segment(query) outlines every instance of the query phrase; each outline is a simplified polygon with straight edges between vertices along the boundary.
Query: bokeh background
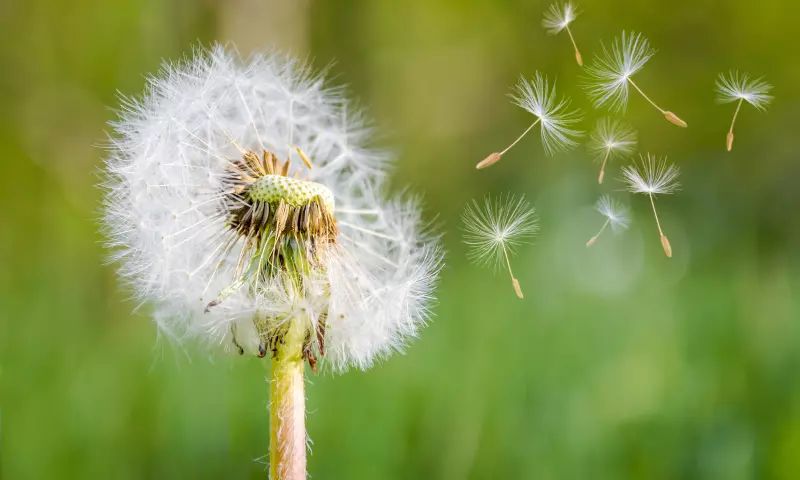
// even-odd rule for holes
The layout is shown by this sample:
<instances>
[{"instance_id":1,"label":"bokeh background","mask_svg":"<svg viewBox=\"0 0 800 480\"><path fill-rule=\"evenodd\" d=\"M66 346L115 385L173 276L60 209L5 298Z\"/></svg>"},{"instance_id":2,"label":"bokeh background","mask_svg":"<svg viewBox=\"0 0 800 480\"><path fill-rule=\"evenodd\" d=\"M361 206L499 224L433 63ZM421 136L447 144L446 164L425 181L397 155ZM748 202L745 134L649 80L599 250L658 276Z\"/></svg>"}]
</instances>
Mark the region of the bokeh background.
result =
<instances>
[{"instance_id":1,"label":"bokeh background","mask_svg":"<svg viewBox=\"0 0 800 480\"><path fill-rule=\"evenodd\" d=\"M532 119L505 96L518 77L543 71L586 112L585 130L605 113L593 110L579 87L580 75L567 36L548 37L539 24L548 2L532 0L317 0L116 0L4 0L0 5L0 472L3 479L74 478L264 478L268 444L267 363L254 358L211 358L190 344L183 349L159 342L145 310L136 313L107 264L97 221L101 192L95 187L106 130L118 104L117 93L136 94L164 58L179 58L199 43L234 41L243 53L276 45L331 69L334 83L345 83L371 114L398 161L396 186L409 185L426 196L430 218L438 217L449 253L434 321L409 350L366 373L310 375L308 429L314 443L308 466L314 479L800 479L800 164L798 160L798 107L800 78L796 34L800 3L775 0L584 1L573 31L586 60L625 29L643 32L659 51L636 79L651 96L690 124L686 130L674 127L635 94L624 118L639 130L641 150L667 155L682 168L682 192L657 199L664 227L673 244L674 259L664 257L646 198L628 198L617 181L596 185L597 168L583 149L545 158L538 136L532 134L491 169L476 172L473 164L513 139ZM518 301L506 276L469 265L460 239L459 216L467 201L491 193L522 193L538 208L542 234L513 261L527 298ZM768 77L777 100L767 114L743 106L733 153L723 149L733 106L714 103L714 77L729 67ZM619 236L605 235L589 250L583 245L603 223L591 206L600 193L616 193L633 205L633 228ZM617 178L619 163L612 165L606 179Z\"/></svg>"}]
</instances>

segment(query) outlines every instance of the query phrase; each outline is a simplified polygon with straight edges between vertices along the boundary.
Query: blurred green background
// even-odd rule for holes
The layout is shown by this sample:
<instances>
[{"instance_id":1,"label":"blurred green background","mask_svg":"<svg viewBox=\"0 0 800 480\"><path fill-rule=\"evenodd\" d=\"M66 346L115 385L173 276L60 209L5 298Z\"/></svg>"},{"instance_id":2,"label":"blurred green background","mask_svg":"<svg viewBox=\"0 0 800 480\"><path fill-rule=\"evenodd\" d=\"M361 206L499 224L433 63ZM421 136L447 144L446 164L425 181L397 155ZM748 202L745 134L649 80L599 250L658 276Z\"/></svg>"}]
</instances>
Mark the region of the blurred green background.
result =
<instances>
[{"instance_id":1,"label":"blurred green background","mask_svg":"<svg viewBox=\"0 0 800 480\"><path fill-rule=\"evenodd\" d=\"M621 189L619 182L596 185L597 168L581 149L545 158L537 135L529 136L492 169L476 171L473 164L515 138L532 119L505 96L518 77L542 70L587 113L584 130L599 117L579 88L579 72L567 36L548 37L539 24L547 2L530 0L191 1L187 0L4 0L0 5L0 476L5 479L72 478L266 478L264 459L268 446L266 363L255 358L210 358L189 344L185 351L160 343L145 311L135 314L106 259L96 221L101 193L95 186L106 128L118 104L116 93L137 94L163 58L179 58L199 42L234 41L244 53L275 45L325 66L366 106L398 158L397 186L408 184L426 196L431 218L438 214L449 252L434 321L409 350L366 373L310 375L308 387L309 469L314 479L735 479L800 478L800 170L797 129L800 76L796 36L800 3L772 0L585 1L572 30L586 60L625 29L644 32L659 52L636 78L646 93L689 123L687 130L674 127L634 94L624 118L639 130L641 150L667 155L682 168L683 191L657 200L675 255L664 257L646 198L628 198L636 215L631 229L620 236L605 235L589 250L583 244L603 223L591 207L599 194ZM508 191L527 195L541 216L541 236L513 261L527 298L517 300L506 276L468 265L457 225L467 200ZM735 150L727 154L723 144L734 106L714 104L714 77L732 67L768 77L777 100L766 114L745 106L738 120ZM616 162L605 178L619 176Z\"/></svg>"}]
</instances>

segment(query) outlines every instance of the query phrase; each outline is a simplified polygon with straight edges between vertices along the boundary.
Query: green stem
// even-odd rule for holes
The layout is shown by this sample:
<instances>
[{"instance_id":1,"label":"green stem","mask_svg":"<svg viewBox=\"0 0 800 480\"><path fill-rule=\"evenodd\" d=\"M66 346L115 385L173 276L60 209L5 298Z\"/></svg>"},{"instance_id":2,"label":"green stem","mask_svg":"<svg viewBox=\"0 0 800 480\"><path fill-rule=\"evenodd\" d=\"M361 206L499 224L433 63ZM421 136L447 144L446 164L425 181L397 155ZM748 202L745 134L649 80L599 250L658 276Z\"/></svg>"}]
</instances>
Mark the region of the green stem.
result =
<instances>
[{"instance_id":1,"label":"green stem","mask_svg":"<svg viewBox=\"0 0 800 480\"><path fill-rule=\"evenodd\" d=\"M272 361L270 387L270 480L306 480L306 444L303 346L306 339L307 332L303 322L296 319L290 322L288 329L282 338L276 341L276 349Z\"/></svg>"}]
</instances>

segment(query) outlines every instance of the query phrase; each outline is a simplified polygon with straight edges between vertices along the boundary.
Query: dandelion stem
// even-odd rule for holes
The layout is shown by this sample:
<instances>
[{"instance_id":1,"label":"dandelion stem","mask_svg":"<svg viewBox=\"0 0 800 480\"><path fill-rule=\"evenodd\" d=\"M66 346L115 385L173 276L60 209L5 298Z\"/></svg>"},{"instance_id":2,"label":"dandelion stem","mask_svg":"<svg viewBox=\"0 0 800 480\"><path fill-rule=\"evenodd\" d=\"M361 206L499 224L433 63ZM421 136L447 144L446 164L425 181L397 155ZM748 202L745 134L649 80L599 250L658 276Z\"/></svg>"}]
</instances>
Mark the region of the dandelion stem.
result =
<instances>
[{"instance_id":1,"label":"dandelion stem","mask_svg":"<svg viewBox=\"0 0 800 480\"><path fill-rule=\"evenodd\" d=\"M684 128L688 125L674 113L665 110L660 107L647 96L633 81L630 77L627 77L627 81L650 103L664 115L667 120L676 125Z\"/></svg>"},{"instance_id":2,"label":"dandelion stem","mask_svg":"<svg viewBox=\"0 0 800 480\"><path fill-rule=\"evenodd\" d=\"M650 201L654 214L658 229L660 234L662 246L665 252L668 257L672 257L672 252L670 244L667 238L663 233L657 213L654 202L652 194L649 194Z\"/></svg>"},{"instance_id":3,"label":"dandelion stem","mask_svg":"<svg viewBox=\"0 0 800 480\"><path fill-rule=\"evenodd\" d=\"M306 440L305 417L304 374L303 344L307 333L303 323L295 319L289 323L289 327L282 339L276 341L274 355L272 360L270 386L270 480L306 480Z\"/></svg>"},{"instance_id":4,"label":"dandelion stem","mask_svg":"<svg viewBox=\"0 0 800 480\"><path fill-rule=\"evenodd\" d=\"M666 114L666 111L660 107L654 102L635 84L631 78L627 78L628 82L650 103L663 114Z\"/></svg>"},{"instance_id":5,"label":"dandelion stem","mask_svg":"<svg viewBox=\"0 0 800 480\"><path fill-rule=\"evenodd\" d=\"M599 184L602 184L604 176L604 169L605 167L610 154L611 150L610 148L606 148L606 153L603 160L600 171L598 181Z\"/></svg>"},{"instance_id":6,"label":"dandelion stem","mask_svg":"<svg viewBox=\"0 0 800 480\"><path fill-rule=\"evenodd\" d=\"M663 232L661 228L659 219L657 213L652 194L649 194L650 201L657 225L660 234L663 236Z\"/></svg>"},{"instance_id":7,"label":"dandelion stem","mask_svg":"<svg viewBox=\"0 0 800 480\"><path fill-rule=\"evenodd\" d=\"M601 235L610 222L611 218L607 218L607 219L601 228L596 235L591 238L586 244L587 247L592 245L596 242L597 238Z\"/></svg>"},{"instance_id":8,"label":"dandelion stem","mask_svg":"<svg viewBox=\"0 0 800 480\"><path fill-rule=\"evenodd\" d=\"M576 60L579 66L583 66L582 56L581 55L578 48L570 29L568 25L566 27L567 32L575 50Z\"/></svg>"},{"instance_id":9,"label":"dandelion stem","mask_svg":"<svg viewBox=\"0 0 800 480\"><path fill-rule=\"evenodd\" d=\"M536 121L531 124L517 139L505 149L501 151L499 155L503 155L519 142L532 128L540 122L541 118L539 117Z\"/></svg>"},{"instance_id":10,"label":"dandelion stem","mask_svg":"<svg viewBox=\"0 0 800 480\"><path fill-rule=\"evenodd\" d=\"M512 280L512 284L518 297L522 299L524 297L519 284L518 280L514 277L509 258L507 250L503 245L503 251L511 279Z\"/></svg>"},{"instance_id":11,"label":"dandelion stem","mask_svg":"<svg viewBox=\"0 0 800 480\"><path fill-rule=\"evenodd\" d=\"M744 99L740 98L735 111L727 137L727 143L726 141L727 150L731 152L734 136L733 131L734 125L741 107L742 103Z\"/></svg>"}]
</instances>

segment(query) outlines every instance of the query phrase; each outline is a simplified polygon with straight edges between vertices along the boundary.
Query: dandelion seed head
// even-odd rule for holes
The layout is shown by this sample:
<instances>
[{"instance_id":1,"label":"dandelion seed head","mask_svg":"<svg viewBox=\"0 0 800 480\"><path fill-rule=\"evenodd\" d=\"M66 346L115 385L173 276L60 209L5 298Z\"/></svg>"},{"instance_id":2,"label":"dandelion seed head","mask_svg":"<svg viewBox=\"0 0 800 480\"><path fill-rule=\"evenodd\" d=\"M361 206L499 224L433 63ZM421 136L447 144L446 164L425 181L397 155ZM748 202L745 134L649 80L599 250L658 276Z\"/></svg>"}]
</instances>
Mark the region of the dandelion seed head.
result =
<instances>
[{"instance_id":1,"label":"dandelion seed head","mask_svg":"<svg viewBox=\"0 0 800 480\"><path fill-rule=\"evenodd\" d=\"M583 85L588 95L596 107L607 107L611 110L624 111L627 105L628 99L629 78L639 71L656 52L650 45L647 39L640 34L623 32L621 38L616 38L609 50L604 44L602 54L595 56L593 62L586 69L587 77Z\"/></svg>"},{"instance_id":2,"label":"dandelion seed head","mask_svg":"<svg viewBox=\"0 0 800 480\"><path fill-rule=\"evenodd\" d=\"M542 146L548 156L558 151L564 151L577 145L576 139L582 137L582 132L572 127L581 120L580 110L569 110L570 100L566 98L558 98L556 92L554 81L551 88L548 78L536 71L532 81L521 78L512 95L514 103L540 119Z\"/></svg>"},{"instance_id":3,"label":"dandelion seed head","mask_svg":"<svg viewBox=\"0 0 800 480\"><path fill-rule=\"evenodd\" d=\"M523 245L530 243L538 231L538 219L535 209L522 197L518 198L510 194L506 196L493 197L487 196L481 203L474 199L468 206L462 214L462 229L464 233L463 240L469 247L468 258L480 266L488 266L496 269L506 264L506 253L510 256L515 255L518 248Z\"/></svg>"},{"instance_id":4,"label":"dandelion seed head","mask_svg":"<svg viewBox=\"0 0 800 480\"><path fill-rule=\"evenodd\" d=\"M414 198L387 198L385 188L390 157L369 147L371 133L361 113L350 106L339 89L324 86L323 78L293 58L274 53L242 58L229 47L199 49L181 63L166 63L159 74L150 78L142 99L124 98L108 151L105 170L104 226L120 275L140 302L152 305L157 324L171 339L196 339L218 348L254 351L291 320L308 325L309 348L322 354L333 370L364 368L404 347L428 319L442 258L437 239L422 218L420 202Z\"/></svg>"},{"instance_id":5,"label":"dandelion seed head","mask_svg":"<svg viewBox=\"0 0 800 480\"><path fill-rule=\"evenodd\" d=\"M567 27L580 13L571 2L564 2L552 4L545 13L542 23L543 26L550 35L556 35Z\"/></svg>"},{"instance_id":6,"label":"dandelion seed head","mask_svg":"<svg viewBox=\"0 0 800 480\"><path fill-rule=\"evenodd\" d=\"M618 157L622 158L630 155L636 150L637 144L637 134L630 126L625 123L618 120L606 117L598 121L593 131L591 132L587 148L589 152L597 161L601 161L608 155L609 158Z\"/></svg>"},{"instance_id":7,"label":"dandelion seed head","mask_svg":"<svg viewBox=\"0 0 800 480\"><path fill-rule=\"evenodd\" d=\"M722 103L728 103L743 100L760 110L764 111L773 100L773 96L767 94L773 87L762 79L764 78L753 79L746 73L741 73L735 70L731 70L728 74L720 74L716 82L716 86L717 100Z\"/></svg>"},{"instance_id":8,"label":"dandelion seed head","mask_svg":"<svg viewBox=\"0 0 800 480\"><path fill-rule=\"evenodd\" d=\"M622 172L622 180L626 185L628 190L633 193L640 193L652 195L663 194L672 194L680 188L680 184L676 180L679 174L679 169L676 165L667 163L666 157L660 158L649 153L645 156L640 156L640 161L623 167Z\"/></svg>"},{"instance_id":9,"label":"dandelion seed head","mask_svg":"<svg viewBox=\"0 0 800 480\"><path fill-rule=\"evenodd\" d=\"M629 208L624 204L609 195L604 195L599 198L595 205L595 209L608 220L613 231L618 232L625 230L629 227L630 220L629 215Z\"/></svg>"}]
</instances>

